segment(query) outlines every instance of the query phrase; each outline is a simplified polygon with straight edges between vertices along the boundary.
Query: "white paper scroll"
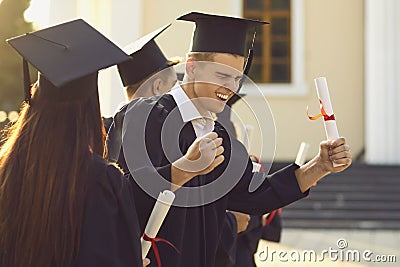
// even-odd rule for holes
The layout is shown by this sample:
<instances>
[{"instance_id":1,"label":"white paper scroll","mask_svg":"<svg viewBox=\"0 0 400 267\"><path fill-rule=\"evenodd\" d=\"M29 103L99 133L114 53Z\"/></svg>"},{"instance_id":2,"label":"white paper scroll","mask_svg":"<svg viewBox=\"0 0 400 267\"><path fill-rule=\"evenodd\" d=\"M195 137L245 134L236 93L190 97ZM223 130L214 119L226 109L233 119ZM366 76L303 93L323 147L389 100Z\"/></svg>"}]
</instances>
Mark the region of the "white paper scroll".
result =
<instances>
[{"instance_id":1,"label":"white paper scroll","mask_svg":"<svg viewBox=\"0 0 400 267\"><path fill-rule=\"evenodd\" d=\"M334 114L331 102L328 88L326 78L324 77L319 77L314 80L319 100L322 102L322 106L327 116L330 116L335 115ZM339 135L335 119L331 119L327 120L324 119L325 133L326 131L327 140L335 140L339 138ZM337 164L333 163L334 168L335 167L343 165L344 164Z\"/></svg>"},{"instance_id":2,"label":"white paper scroll","mask_svg":"<svg viewBox=\"0 0 400 267\"><path fill-rule=\"evenodd\" d=\"M251 146L252 137L254 130L254 126L252 125L245 125L245 128L243 130L243 140L242 142L246 149L249 151Z\"/></svg>"},{"instance_id":3,"label":"white paper scroll","mask_svg":"<svg viewBox=\"0 0 400 267\"><path fill-rule=\"evenodd\" d=\"M151 238L155 238L170 208L170 207L174 200L175 194L168 190L163 191L165 192L160 192L159 196L149 218L144 232L147 236ZM146 257L151 247L151 242L143 240L141 237L142 256L143 260Z\"/></svg>"},{"instance_id":4,"label":"white paper scroll","mask_svg":"<svg viewBox=\"0 0 400 267\"><path fill-rule=\"evenodd\" d=\"M308 150L310 145L308 143L302 142L299 149L295 162L298 166L302 166L305 163Z\"/></svg>"},{"instance_id":5,"label":"white paper scroll","mask_svg":"<svg viewBox=\"0 0 400 267\"><path fill-rule=\"evenodd\" d=\"M255 172L260 172L262 166L261 164L256 162L252 162L253 167L252 170L253 174Z\"/></svg>"}]
</instances>

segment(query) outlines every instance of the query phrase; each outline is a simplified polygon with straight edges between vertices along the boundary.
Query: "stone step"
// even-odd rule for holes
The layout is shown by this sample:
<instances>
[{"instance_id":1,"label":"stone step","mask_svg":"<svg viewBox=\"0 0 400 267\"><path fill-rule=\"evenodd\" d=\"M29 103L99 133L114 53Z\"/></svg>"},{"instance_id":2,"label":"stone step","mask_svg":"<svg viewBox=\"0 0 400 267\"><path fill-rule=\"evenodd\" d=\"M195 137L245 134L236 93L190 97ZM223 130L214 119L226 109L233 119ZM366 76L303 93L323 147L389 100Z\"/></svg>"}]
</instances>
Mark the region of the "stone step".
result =
<instances>
[{"instance_id":1,"label":"stone step","mask_svg":"<svg viewBox=\"0 0 400 267\"><path fill-rule=\"evenodd\" d=\"M366 192L375 194L380 193L400 193L400 184L397 186L390 185L384 184L360 184L356 185L350 184L318 184L318 185L312 188L312 192L343 192L341 193L350 192Z\"/></svg>"},{"instance_id":2,"label":"stone step","mask_svg":"<svg viewBox=\"0 0 400 267\"><path fill-rule=\"evenodd\" d=\"M377 230L375 229L384 230L400 230L400 223L396 221L381 221L361 220L357 221L351 220L342 220L338 221L326 220L311 220L289 219L282 219L283 228L292 228L315 229L364 229Z\"/></svg>"},{"instance_id":3,"label":"stone step","mask_svg":"<svg viewBox=\"0 0 400 267\"><path fill-rule=\"evenodd\" d=\"M309 198L301 200L284 208L282 216L283 222L283 227L290 228L300 228L341 229L361 229L400 230L400 166L372 166L360 164L354 164L344 172L332 174L320 181L317 186L312 188ZM274 164L273 168L280 168L279 164Z\"/></svg>"},{"instance_id":4,"label":"stone step","mask_svg":"<svg viewBox=\"0 0 400 267\"><path fill-rule=\"evenodd\" d=\"M400 185L400 175L398 176L392 176L392 177L381 174L381 176L361 176L348 174L344 175L336 175L332 174L324 178L319 181L319 184L328 184L326 185L335 184L352 184L350 185L356 184L354 185L363 184L372 184L377 185L381 184L388 185Z\"/></svg>"},{"instance_id":5,"label":"stone step","mask_svg":"<svg viewBox=\"0 0 400 267\"><path fill-rule=\"evenodd\" d=\"M341 175L346 173L354 175L363 175L367 176L374 175L381 175L383 172L386 176L386 174L390 176L400 176L400 166L396 166L376 165L369 165L356 163L352 162L354 163L347 169L343 172L338 174L331 174L334 175ZM274 162L272 165L270 173L278 170L292 163L290 162ZM268 166L268 164L267 163L263 163L264 167Z\"/></svg>"},{"instance_id":6,"label":"stone step","mask_svg":"<svg viewBox=\"0 0 400 267\"><path fill-rule=\"evenodd\" d=\"M350 220L368 220L372 221L391 220L397 220L400 225L400 212L382 211L356 211L342 210L338 211L326 210L320 210L316 211L312 210L284 210L282 214L283 219L289 218L290 219L312 219L339 220L343 219Z\"/></svg>"},{"instance_id":7,"label":"stone step","mask_svg":"<svg viewBox=\"0 0 400 267\"><path fill-rule=\"evenodd\" d=\"M347 210L360 211L369 210L374 211L379 210L383 210L400 212L400 202L391 201L383 202L377 202L355 201L345 201L347 202L341 201L317 201L309 199L305 199L291 204L284 208L284 210Z\"/></svg>"},{"instance_id":8,"label":"stone step","mask_svg":"<svg viewBox=\"0 0 400 267\"><path fill-rule=\"evenodd\" d=\"M338 201L336 200L345 201L400 201L400 193L387 193L383 192L379 194L375 194L370 192L345 192L347 193L339 192L322 192L314 191L316 192L311 191L310 196L311 199L321 201Z\"/></svg>"}]
</instances>

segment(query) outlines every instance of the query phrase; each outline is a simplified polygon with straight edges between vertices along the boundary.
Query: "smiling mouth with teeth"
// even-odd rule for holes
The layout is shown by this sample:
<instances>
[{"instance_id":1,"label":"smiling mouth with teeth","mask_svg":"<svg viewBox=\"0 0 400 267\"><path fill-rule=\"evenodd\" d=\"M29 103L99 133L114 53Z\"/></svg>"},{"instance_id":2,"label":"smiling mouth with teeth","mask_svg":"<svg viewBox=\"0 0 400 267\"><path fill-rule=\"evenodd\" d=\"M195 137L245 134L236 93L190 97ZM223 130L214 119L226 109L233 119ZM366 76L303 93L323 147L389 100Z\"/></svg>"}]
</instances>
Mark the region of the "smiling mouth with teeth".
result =
<instances>
[{"instance_id":1,"label":"smiling mouth with teeth","mask_svg":"<svg viewBox=\"0 0 400 267\"><path fill-rule=\"evenodd\" d=\"M221 101L225 101L229 98L229 94L218 93L217 91L216 95Z\"/></svg>"}]
</instances>

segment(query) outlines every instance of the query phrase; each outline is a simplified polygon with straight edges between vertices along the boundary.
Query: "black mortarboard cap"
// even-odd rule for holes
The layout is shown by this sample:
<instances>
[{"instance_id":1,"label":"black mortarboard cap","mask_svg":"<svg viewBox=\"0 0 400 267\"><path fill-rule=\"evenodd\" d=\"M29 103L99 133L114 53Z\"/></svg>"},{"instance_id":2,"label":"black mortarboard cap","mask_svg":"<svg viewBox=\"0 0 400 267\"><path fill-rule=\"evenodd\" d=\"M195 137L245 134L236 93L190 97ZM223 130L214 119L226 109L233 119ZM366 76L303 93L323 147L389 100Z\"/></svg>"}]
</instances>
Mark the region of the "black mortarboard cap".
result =
<instances>
[{"instance_id":1,"label":"black mortarboard cap","mask_svg":"<svg viewBox=\"0 0 400 267\"><path fill-rule=\"evenodd\" d=\"M29 62L49 81L56 87L60 88L64 85L94 73L101 69L106 68L124 61L128 60L129 56L113 43L94 28L81 19L78 19L37 31L10 39L6 41L24 58L24 73L26 98L28 102L30 98L29 79L27 68L27 62Z\"/></svg>"},{"instance_id":2,"label":"black mortarboard cap","mask_svg":"<svg viewBox=\"0 0 400 267\"><path fill-rule=\"evenodd\" d=\"M131 59L118 65L118 69L123 85L127 86L135 84L143 80L156 72L173 65L165 56L157 44L154 39L167 29L172 24L168 24L144 36L130 44L123 49L125 53L130 55Z\"/></svg>"},{"instance_id":3,"label":"black mortarboard cap","mask_svg":"<svg viewBox=\"0 0 400 267\"><path fill-rule=\"evenodd\" d=\"M193 36L191 52L215 52L235 54L237 55L244 56L247 33L249 29L258 25L268 24L268 22L234 17L223 16L211 14L207 14L196 12L192 12L179 17L177 20L191 21L196 23L196 27Z\"/></svg>"}]
</instances>

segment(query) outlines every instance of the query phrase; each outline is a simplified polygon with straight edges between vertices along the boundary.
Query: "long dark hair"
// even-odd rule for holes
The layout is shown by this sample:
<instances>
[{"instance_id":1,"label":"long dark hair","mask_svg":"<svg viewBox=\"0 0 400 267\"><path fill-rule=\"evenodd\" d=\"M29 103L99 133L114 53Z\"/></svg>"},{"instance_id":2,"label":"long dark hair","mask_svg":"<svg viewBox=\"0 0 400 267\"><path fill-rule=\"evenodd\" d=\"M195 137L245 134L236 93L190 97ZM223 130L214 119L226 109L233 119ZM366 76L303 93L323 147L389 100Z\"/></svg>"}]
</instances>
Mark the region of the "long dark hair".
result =
<instances>
[{"instance_id":1,"label":"long dark hair","mask_svg":"<svg viewBox=\"0 0 400 267\"><path fill-rule=\"evenodd\" d=\"M3 266L68 266L73 264L79 250L80 238L83 216L88 173L94 153L103 155L105 133L100 114L100 109L97 90L97 72L94 83L90 85L91 94L76 95L72 97L58 98L50 97L53 93L45 93L55 89L64 90L59 88L45 89L46 83L42 86L37 84L32 87L33 94L30 105L22 105L19 120L7 130L7 138L0 151L0 255ZM82 86L82 84L76 83L72 87ZM77 88L83 92L88 88Z\"/></svg>"}]
</instances>

